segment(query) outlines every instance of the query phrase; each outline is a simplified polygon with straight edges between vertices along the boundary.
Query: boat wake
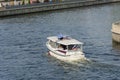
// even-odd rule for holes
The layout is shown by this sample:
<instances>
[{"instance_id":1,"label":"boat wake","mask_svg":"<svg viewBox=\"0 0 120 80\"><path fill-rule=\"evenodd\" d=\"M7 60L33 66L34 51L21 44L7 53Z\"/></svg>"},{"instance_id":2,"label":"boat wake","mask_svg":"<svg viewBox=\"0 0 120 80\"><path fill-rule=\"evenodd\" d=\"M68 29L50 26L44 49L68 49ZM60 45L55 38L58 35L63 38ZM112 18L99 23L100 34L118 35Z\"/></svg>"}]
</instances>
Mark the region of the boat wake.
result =
<instances>
[{"instance_id":1,"label":"boat wake","mask_svg":"<svg viewBox=\"0 0 120 80\"><path fill-rule=\"evenodd\" d=\"M91 60L86 58L85 59L81 59L76 61L63 61L66 63L80 67L78 66L85 66L83 65L87 64L91 62Z\"/></svg>"},{"instance_id":2,"label":"boat wake","mask_svg":"<svg viewBox=\"0 0 120 80\"><path fill-rule=\"evenodd\" d=\"M54 61L57 61L57 63L60 63L61 65L72 65L72 66L78 66L79 68L80 66L84 66L85 64L88 64L92 62L90 59L87 58L80 59L76 61L65 60L63 61L58 59L52 56L50 56L50 54L48 53L46 55L49 57L49 59L51 59L53 61L54 60ZM57 60L56 60L57 59Z\"/></svg>"}]
</instances>

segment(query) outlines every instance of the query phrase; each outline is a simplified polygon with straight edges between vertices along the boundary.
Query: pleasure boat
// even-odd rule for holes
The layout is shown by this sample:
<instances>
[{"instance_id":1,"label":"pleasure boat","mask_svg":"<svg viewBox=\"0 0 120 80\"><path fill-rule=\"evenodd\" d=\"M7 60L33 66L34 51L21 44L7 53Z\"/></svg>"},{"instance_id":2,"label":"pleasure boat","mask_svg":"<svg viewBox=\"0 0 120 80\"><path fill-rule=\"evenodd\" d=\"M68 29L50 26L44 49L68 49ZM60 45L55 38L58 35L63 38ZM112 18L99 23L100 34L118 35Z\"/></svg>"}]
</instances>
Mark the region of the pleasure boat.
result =
<instances>
[{"instance_id":1,"label":"pleasure boat","mask_svg":"<svg viewBox=\"0 0 120 80\"><path fill-rule=\"evenodd\" d=\"M60 60L65 61L76 61L80 60L85 59L85 56L82 50L82 47L83 43L78 41L78 40L72 38L68 36L64 36L63 35L59 36L55 36L47 37L48 41L47 40L46 45L49 50L48 54Z\"/></svg>"}]
</instances>

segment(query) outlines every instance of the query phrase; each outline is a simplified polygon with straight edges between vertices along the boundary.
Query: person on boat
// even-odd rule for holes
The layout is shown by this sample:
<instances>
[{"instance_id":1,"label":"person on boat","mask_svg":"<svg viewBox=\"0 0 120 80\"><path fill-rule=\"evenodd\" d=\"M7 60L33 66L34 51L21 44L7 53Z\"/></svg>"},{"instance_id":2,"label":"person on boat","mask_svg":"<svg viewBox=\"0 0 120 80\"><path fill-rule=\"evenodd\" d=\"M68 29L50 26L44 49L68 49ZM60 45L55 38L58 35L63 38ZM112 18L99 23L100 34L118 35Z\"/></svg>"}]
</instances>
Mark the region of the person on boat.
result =
<instances>
[{"instance_id":1,"label":"person on boat","mask_svg":"<svg viewBox=\"0 0 120 80\"><path fill-rule=\"evenodd\" d=\"M59 49L66 50L68 48L64 45L61 45L61 43L58 47Z\"/></svg>"},{"instance_id":2,"label":"person on boat","mask_svg":"<svg viewBox=\"0 0 120 80\"><path fill-rule=\"evenodd\" d=\"M63 50L63 49L62 45L59 45L58 48L62 50Z\"/></svg>"},{"instance_id":3,"label":"person on boat","mask_svg":"<svg viewBox=\"0 0 120 80\"><path fill-rule=\"evenodd\" d=\"M75 44L72 48L72 50L77 50L78 48L77 44L76 46Z\"/></svg>"},{"instance_id":4,"label":"person on boat","mask_svg":"<svg viewBox=\"0 0 120 80\"><path fill-rule=\"evenodd\" d=\"M61 33L58 35L58 39L61 40L64 38L62 34Z\"/></svg>"}]
</instances>

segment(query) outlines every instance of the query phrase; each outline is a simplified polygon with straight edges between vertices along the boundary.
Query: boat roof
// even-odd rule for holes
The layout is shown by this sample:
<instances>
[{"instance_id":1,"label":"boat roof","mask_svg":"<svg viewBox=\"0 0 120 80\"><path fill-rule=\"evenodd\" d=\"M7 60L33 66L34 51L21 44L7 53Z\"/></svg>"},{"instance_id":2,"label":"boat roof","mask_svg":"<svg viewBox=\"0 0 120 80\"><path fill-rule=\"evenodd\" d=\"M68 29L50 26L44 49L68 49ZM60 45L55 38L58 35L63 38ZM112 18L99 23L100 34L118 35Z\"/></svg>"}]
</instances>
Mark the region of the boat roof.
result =
<instances>
[{"instance_id":1,"label":"boat roof","mask_svg":"<svg viewBox=\"0 0 120 80\"><path fill-rule=\"evenodd\" d=\"M64 38L61 40L57 38L59 37L55 36L50 36L52 37L47 37L47 39L60 44L67 45L82 44L84 43L78 41L78 40L71 38Z\"/></svg>"}]
</instances>

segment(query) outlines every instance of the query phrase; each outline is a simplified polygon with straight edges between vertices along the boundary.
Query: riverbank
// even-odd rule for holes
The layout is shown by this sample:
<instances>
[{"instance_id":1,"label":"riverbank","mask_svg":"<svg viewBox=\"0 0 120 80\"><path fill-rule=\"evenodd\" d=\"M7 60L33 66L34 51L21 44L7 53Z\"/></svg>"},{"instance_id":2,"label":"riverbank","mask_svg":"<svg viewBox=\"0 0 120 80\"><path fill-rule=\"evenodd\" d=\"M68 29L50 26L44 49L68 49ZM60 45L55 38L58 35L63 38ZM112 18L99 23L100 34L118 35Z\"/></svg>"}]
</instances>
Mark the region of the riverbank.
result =
<instances>
[{"instance_id":1,"label":"riverbank","mask_svg":"<svg viewBox=\"0 0 120 80\"><path fill-rule=\"evenodd\" d=\"M62 2L58 2L48 3L37 3L29 5L30 4L26 5L11 6L1 8L0 12L0 16L7 16L14 15L23 14L36 12L47 11L61 9L71 8L78 7L88 6L102 4L106 4L111 3L120 2L120 0L111 0L107 1L103 0L96 0L98 1L94 0L90 0L92 1L72 1L66 2L68 1L64 2L66 1Z\"/></svg>"}]
</instances>

